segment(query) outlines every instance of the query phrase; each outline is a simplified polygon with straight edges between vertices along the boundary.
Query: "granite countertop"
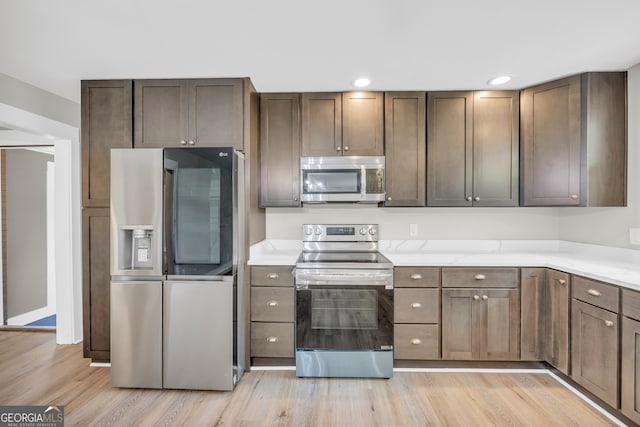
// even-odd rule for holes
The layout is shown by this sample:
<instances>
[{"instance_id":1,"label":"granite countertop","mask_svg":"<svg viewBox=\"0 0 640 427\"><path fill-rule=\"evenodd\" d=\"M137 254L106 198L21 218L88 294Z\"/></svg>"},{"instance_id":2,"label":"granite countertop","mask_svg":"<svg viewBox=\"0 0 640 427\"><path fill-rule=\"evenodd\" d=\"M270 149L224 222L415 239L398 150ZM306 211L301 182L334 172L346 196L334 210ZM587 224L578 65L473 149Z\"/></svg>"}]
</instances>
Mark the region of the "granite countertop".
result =
<instances>
[{"instance_id":1,"label":"granite countertop","mask_svg":"<svg viewBox=\"0 0 640 427\"><path fill-rule=\"evenodd\" d=\"M546 267L603 281L640 291L640 251L554 240L380 240L379 245L380 252L392 261L395 266L483 266ZM249 265L295 265L301 251L301 242L294 240L264 240L251 247Z\"/></svg>"}]
</instances>

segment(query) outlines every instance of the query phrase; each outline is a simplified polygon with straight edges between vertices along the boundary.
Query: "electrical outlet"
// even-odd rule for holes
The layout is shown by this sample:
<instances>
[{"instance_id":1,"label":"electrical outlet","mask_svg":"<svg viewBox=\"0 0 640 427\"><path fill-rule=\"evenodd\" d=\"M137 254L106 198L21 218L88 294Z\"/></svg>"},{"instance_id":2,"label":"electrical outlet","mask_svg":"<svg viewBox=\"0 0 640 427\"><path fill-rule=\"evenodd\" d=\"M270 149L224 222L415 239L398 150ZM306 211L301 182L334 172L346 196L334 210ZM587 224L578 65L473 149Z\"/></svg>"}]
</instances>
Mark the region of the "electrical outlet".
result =
<instances>
[{"instance_id":1,"label":"electrical outlet","mask_svg":"<svg viewBox=\"0 0 640 427\"><path fill-rule=\"evenodd\" d=\"M630 244L639 245L640 245L640 228L630 228L629 231L629 238Z\"/></svg>"},{"instance_id":2,"label":"electrical outlet","mask_svg":"<svg viewBox=\"0 0 640 427\"><path fill-rule=\"evenodd\" d=\"M418 236L418 224L410 224L410 226L409 233L411 237L415 237Z\"/></svg>"}]
</instances>

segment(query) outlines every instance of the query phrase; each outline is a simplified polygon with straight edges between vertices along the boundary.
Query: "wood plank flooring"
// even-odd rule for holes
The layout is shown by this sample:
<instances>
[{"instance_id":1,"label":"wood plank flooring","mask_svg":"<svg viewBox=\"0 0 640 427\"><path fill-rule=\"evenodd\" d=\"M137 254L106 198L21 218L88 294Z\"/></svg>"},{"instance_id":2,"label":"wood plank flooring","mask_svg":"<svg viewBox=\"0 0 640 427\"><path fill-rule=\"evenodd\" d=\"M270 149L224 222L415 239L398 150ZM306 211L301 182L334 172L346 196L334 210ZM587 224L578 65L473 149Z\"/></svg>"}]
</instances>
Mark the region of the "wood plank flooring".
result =
<instances>
[{"instance_id":1,"label":"wood plank flooring","mask_svg":"<svg viewBox=\"0 0 640 427\"><path fill-rule=\"evenodd\" d=\"M89 367L89 359L83 359L81 345L56 346L54 334L48 333L0 331L0 405L65 405L65 426L76 426L350 426L610 426L612 422L546 374L478 373L437 372L433 373L397 372L391 380L349 379L297 379L294 371L253 371L244 375L234 392L161 391L111 388L109 381L109 368Z\"/></svg>"}]
</instances>

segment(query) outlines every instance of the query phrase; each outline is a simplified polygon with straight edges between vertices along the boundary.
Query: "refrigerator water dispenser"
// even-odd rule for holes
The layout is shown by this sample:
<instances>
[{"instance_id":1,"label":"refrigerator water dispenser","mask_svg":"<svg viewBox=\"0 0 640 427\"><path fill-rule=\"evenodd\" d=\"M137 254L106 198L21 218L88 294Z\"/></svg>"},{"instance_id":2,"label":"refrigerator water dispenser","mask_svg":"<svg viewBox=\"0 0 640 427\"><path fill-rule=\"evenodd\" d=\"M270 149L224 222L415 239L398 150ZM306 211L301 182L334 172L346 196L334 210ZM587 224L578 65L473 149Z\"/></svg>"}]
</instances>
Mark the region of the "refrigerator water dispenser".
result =
<instances>
[{"instance_id":1,"label":"refrigerator water dispenser","mask_svg":"<svg viewBox=\"0 0 640 427\"><path fill-rule=\"evenodd\" d=\"M122 226L119 231L120 233L119 245L120 243L118 265L121 270L151 269L154 267L152 255L153 243L153 226L146 225L140 226Z\"/></svg>"}]
</instances>

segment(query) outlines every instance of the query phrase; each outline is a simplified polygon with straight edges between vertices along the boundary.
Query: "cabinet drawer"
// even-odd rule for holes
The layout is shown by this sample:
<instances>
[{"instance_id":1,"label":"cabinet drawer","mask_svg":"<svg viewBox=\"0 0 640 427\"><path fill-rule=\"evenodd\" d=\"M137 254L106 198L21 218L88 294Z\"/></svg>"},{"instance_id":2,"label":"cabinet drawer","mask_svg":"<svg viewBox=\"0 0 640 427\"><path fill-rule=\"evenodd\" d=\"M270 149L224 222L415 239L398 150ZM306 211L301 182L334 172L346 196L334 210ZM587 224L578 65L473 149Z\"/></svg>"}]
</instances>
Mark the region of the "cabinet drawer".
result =
<instances>
[{"instance_id":1,"label":"cabinet drawer","mask_svg":"<svg viewBox=\"0 0 640 427\"><path fill-rule=\"evenodd\" d=\"M404 289L394 289L394 323L439 323L440 313L440 294L439 289L413 289L408 288Z\"/></svg>"},{"instance_id":2,"label":"cabinet drawer","mask_svg":"<svg viewBox=\"0 0 640 427\"><path fill-rule=\"evenodd\" d=\"M442 268L442 287L465 287L482 288L486 287L495 288L499 287L512 288L518 287L519 277L519 273L518 268L485 268L468 267L463 268Z\"/></svg>"},{"instance_id":3,"label":"cabinet drawer","mask_svg":"<svg viewBox=\"0 0 640 427\"><path fill-rule=\"evenodd\" d=\"M281 287L253 287L251 290L251 321L274 322L294 322L294 289Z\"/></svg>"},{"instance_id":4,"label":"cabinet drawer","mask_svg":"<svg viewBox=\"0 0 640 427\"><path fill-rule=\"evenodd\" d=\"M396 267L394 270L394 287L440 287L440 268L428 268L406 267Z\"/></svg>"},{"instance_id":5,"label":"cabinet drawer","mask_svg":"<svg viewBox=\"0 0 640 427\"><path fill-rule=\"evenodd\" d=\"M394 359L440 360L440 349L439 344L440 340L439 333L439 325L434 325L427 324L423 325L395 325L394 330Z\"/></svg>"},{"instance_id":6,"label":"cabinet drawer","mask_svg":"<svg viewBox=\"0 0 640 427\"><path fill-rule=\"evenodd\" d=\"M251 268L251 286L293 286L294 282L294 277L292 273L293 267L291 266L255 266Z\"/></svg>"},{"instance_id":7,"label":"cabinet drawer","mask_svg":"<svg viewBox=\"0 0 640 427\"><path fill-rule=\"evenodd\" d=\"M583 301L601 308L617 313L619 312L619 291L617 286L603 283L578 276L572 276L572 298Z\"/></svg>"},{"instance_id":8,"label":"cabinet drawer","mask_svg":"<svg viewBox=\"0 0 640 427\"><path fill-rule=\"evenodd\" d=\"M630 318L635 319L640 321L640 292L636 292L628 289L622 289L622 314Z\"/></svg>"},{"instance_id":9,"label":"cabinet drawer","mask_svg":"<svg viewBox=\"0 0 640 427\"><path fill-rule=\"evenodd\" d=\"M251 357L294 357L294 323L265 323L251 322Z\"/></svg>"}]
</instances>

